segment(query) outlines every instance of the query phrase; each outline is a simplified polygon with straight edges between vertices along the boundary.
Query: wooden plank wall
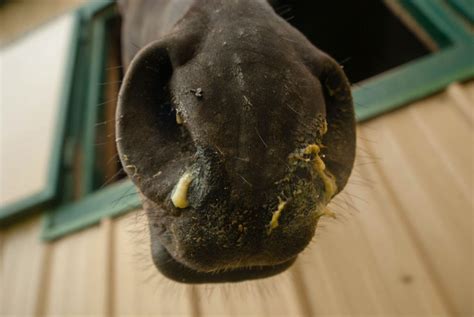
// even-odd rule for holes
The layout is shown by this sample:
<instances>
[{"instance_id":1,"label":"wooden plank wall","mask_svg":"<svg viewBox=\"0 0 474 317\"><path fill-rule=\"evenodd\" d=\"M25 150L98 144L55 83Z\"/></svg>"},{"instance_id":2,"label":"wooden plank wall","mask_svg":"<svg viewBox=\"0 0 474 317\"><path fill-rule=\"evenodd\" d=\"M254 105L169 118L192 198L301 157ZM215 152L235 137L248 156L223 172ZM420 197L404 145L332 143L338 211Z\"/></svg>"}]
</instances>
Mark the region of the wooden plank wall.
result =
<instances>
[{"instance_id":1,"label":"wooden plank wall","mask_svg":"<svg viewBox=\"0 0 474 317\"><path fill-rule=\"evenodd\" d=\"M169 281L155 272L149 256L146 225L140 211L113 220L107 219L98 226L64 238L51 244L39 243L40 218L36 218L9 228L0 233L0 316L46 315L51 316L76 315L138 316L142 315L165 316L393 316L473 316L474 261L473 230L474 142L473 138L474 82L465 84L453 84L446 91L405 108L360 125L356 169L346 190L331 205L339 219L324 221L313 242L288 272L267 280L230 285L183 286Z\"/></svg>"}]
</instances>

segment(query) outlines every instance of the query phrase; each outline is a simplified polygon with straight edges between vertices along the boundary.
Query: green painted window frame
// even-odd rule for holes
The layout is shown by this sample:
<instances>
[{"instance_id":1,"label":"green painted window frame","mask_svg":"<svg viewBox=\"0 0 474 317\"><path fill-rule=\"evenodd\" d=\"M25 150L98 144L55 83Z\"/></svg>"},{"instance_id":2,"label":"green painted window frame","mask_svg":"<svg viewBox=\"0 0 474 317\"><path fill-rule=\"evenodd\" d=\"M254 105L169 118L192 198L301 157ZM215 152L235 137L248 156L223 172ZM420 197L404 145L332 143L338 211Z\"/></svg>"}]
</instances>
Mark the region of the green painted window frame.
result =
<instances>
[{"instance_id":1,"label":"green painted window frame","mask_svg":"<svg viewBox=\"0 0 474 317\"><path fill-rule=\"evenodd\" d=\"M54 130L55 131L50 161L47 168L47 182L42 190L36 193L6 205L0 207L0 226L13 222L54 203L59 197L61 176L62 155L64 148L64 137L66 129L66 118L69 106L71 93L73 86L73 81L74 61L76 58L78 43L79 15L75 12L73 18L73 29L67 53L67 59L63 75L63 90L61 94L58 115L56 119Z\"/></svg>"},{"instance_id":2,"label":"green painted window frame","mask_svg":"<svg viewBox=\"0 0 474 317\"><path fill-rule=\"evenodd\" d=\"M462 81L474 77L474 64L471 59L474 54L474 35L458 17L450 10L449 3L445 0L397 0L403 7L431 37L438 44L439 50L428 55L378 75L358 84L357 88L353 90L355 102L357 120L361 122L391 111L441 90L454 81Z\"/></svg>"},{"instance_id":3,"label":"green painted window frame","mask_svg":"<svg viewBox=\"0 0 474 317\"><path fill-rule=\"evenodd\" d=\"M123 180L94 191L94 162L96 154L96 135L95 127L97 119L97 106L101 104L101 93L104 76L106 48L106 26L108 21L117 15L117 9L114 3L105 0L105 2L89 4L77 11L81 21L79 25L80 43L76 61L75 88L70 106L71 110L67 140L75 146L70 146L71 151L64 153L64 166L73 166L74 157L80 152L84 154L80 164L81 178L79 185L79 194L82 198L78 202L67 203L73 196L74 173L71 169L64 171L63 204L46 212L43 223L42 239L51 240L66 234L97 223L104 217L115 216L140 206L140 202L136 193L135 188L129 180Z\"/></svg>"},{"instance_id":4,"label":"green painted window frame","mask_svg":"<svg viewBox=\"0 0 474 317\"><path fill-rule=\"evenodd\" d=\"M454 11L460 9L449 6L452 1L461 4L463 0L396 0L430 36L436 43L440 49L428 55L378 75L358 84L353 90L357 120L361 122L391 111L441 90L451 83L457 81L463 81L474 77L474 64L471 59L474 54L474 36ZM90 193L79 201L63 205L51 210L45 214L42 240L53 240L65 235L98 223L105 217L114 217L140 207L140 200L135 188L130 180L123 180L91 193L90 174L83 184L83 193ZM114 11L111 5L90 5L81 10L81 27L89 26L90 54L102 54L104 50L105 22ZM99 99L99 91L92 84L98 82L101 75L99 69L103 69L101 58L95 58L95 71L89 73L88 82L89 87L84 90L89 92L86 102L86 119L93 128L95 121L95 108ZM87 172L91 172L94 159L93 131L89 131L82 145L88 156L83 165Z\"/></svg>"},{"instance_id":5,"label":"green painted window frame","mask_svg":"<svg viewBox=\"0 0 474 317\"><path fill-rule=\"evenodd\" d=\"M474 23L474 4L472 0L449 0L449 2L454 9L456 10L467 19L468 19L470 23Z\"/></svg>"}]
</instances>

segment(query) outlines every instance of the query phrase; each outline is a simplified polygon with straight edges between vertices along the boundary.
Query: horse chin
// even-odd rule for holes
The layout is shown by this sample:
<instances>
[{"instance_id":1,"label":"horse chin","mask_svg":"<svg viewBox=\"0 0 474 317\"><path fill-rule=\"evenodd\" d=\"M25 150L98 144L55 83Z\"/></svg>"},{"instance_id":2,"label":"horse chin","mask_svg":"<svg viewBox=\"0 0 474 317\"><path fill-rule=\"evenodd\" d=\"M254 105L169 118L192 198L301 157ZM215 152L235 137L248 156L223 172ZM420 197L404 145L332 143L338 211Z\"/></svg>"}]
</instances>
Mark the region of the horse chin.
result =
<instances>
[{"instance_id":1,"label":"horse chin","mask_svg":"<svg viewBox=\"0 0 474 317\"><path fill-rule=\"evenodd\" d=\"M166 277L177 282L192 284L214 283L237 282L267 278L276 275L285 271L295 262L296 257L290 259L284 262L274 265L231 268L222 268L207 272L195 270L176 260L162 245L157 239L152 239L152 259L157 269Z\"/></svg>"}]
</instances>

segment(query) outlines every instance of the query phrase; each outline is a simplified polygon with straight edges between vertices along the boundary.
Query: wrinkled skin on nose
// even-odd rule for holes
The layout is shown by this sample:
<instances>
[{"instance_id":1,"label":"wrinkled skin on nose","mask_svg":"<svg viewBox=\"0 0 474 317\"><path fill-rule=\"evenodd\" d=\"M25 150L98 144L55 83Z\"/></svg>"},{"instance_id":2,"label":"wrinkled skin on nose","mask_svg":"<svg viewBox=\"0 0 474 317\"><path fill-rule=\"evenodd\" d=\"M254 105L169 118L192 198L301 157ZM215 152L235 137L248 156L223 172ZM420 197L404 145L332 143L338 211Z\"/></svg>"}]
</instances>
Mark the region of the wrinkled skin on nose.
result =
<instances>
[{"instance_id":1,"label":"wrinkled skin on nose","mask_svg":"<svg viewBox=\"0 0 474 317\"><path fill-rule=\"evenodd\" d=\"M191 283L237 281L271 276L288 268L313 237L319 218L328 213L325 207L332 197L345 186L353 165L355 146L355 122L349 84L341 69L331 58L310 44L306 38L275 14L265 1L231 1L222 6L222 1L208 1L205 5L194 5L168 36L153 41L135 55L129 66L120 91L117 115L117 145L124 168L139 190L148 216L153 260L162 273L177 281Z\"/></svg>"}]
</instances>

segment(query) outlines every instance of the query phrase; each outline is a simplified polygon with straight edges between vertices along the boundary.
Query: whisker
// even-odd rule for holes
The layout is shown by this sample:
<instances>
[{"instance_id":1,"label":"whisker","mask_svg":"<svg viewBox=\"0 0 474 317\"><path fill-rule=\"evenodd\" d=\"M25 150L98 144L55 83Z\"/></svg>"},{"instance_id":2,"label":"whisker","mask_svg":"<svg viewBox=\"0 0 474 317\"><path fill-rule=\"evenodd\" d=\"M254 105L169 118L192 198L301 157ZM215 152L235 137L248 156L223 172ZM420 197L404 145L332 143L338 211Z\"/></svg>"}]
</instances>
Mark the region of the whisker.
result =
<instances>
[{"instance_id":1,"label":"whisker","mask_svg":"<svg viewBox=\"0 0 474 317\"><path fill-rule=\"evenodd\" d=\"M375 155L368 149L363 147L359 144L357 144L357 151L360 151L366 154L368 154L366 155L372 157ZM357 156L360 156L360 154L357 154Z\"/></svg>"},{"instance_id":2,"label":"whisker","mask_svg":"<svg viewBox=\"0 0 474 317\"><path fill-rule=\"evenodd\" d=\"M222 156L224 156L224 152L216 145L214 145L214 146Z\"/></svg>"},{"instance_id":3,"label":"whisker","mask_svg":"<svg viewBox=\"0 0 474 317\"><path fill-rule=\"evenodd\" d=\"M106 163L106 165L110 164L112 161L118 157L118 153L115 153ZM119 162L119 160L116 160L116 162Z\"/></svg>"},{"instance_id":4,"label":"whisker","mask_svg":"<svg viewBox=\"0 0 474 317\"><path fill-rule=\"evenodd\" d=\"M100 189L105 187L107 185L111 183L123 170L123 168L121 168L113 175L101 185Z\"/></svg>"},{"instance_id":5,"label":"whisker","mask_svg":"<svg viewBox=\"0 0 474 317\"><path fill-rule=\"evenodd\" d=\"M287 5L286 8L285 8L282 10L276 13L278 13L278 15L283 16L288 13L292 11L292 10L291 6Z\"/></svg>"},{"instance_id":6,"label":"whisker","mask_svg":"<svg viewBox=\"0 0 474 317\"><path fill-rule=\"evenodd\" d=\"M337 62L341 65L343 65L348 62L352 60L352 57L350 56L348 57L346 57L346 58L339 62Z\"/></svg>"},{"instance_id":7,"label":"whisker","mask_svg":"<svg viewBox=\"0 0 474 317\"><path fill-rule=\"evenodd\" d=\"M246 162L247 162L251 161L247 158L234 157L235 159Z\"/></svg>"},{"instance_id":8,"label":"whisker","mask_svg":"<svg viewBox=\"0 0 474 317\"><path fill-rule=\"evenodd\" d=\"M380 160L381 158L382 157L378 157L374 155L370 152L366 151L368 152L365 152L365 154L358 153L357 156L359 158L367 158Z\"/></svg>"},{"instance_id":9,"label":"whisker","mask_svg":"<svg viewBox=\"0 0 474 317\"><path fill-rule=\"evenodd\" d=\"M374 144L378 143L377 142L376 140L371 140L367 138L363 137L359 134L358 137L360 139L367 142Z\"/></svg>"},{"instance_id":10,"label":"whisker","mask_svg":"<svg viewBox=\"0 0 474 317\"><path fill-rule=\"evenodd\" d=\"M265 147L266 148L268 147L266 143L263 139L258 130L256 126L255 129L255 130L258 136Z\"/></svg>"},{"instance_id":11,"label":"whisker","mask_svg":"<svg viewBox=\"0 0 474 317\"><path fill-rule=\"evenodd\" d=\"M360 183L366 185L371 186L376 182L373 182L370 180L359 177L355 176L357 175L352 175L349 181L351 182L356 181Z\"/></svg>"},{"instance_id":12,"label":"whisker","mask_svg":"<svg viewBox=\"0 0 474 317\"><path fill-rule=\"evenodd\" d=\"M118 99L115 98L110 100L97 104L97 107L107 104L114 102Z\"/></svg>"},{"instance_id":13,"label":"whisker","mask_svg":"<svg viewBox=\"0 0 474 317\"><path fill-rule=\"evenodd\" d=\"M107 120L105 121L99 122L95 124L95 127L101 126L102 125L106 125L108 121Z\"/></svg>"},{"instance_id":14,"label":"whisker","mask_svg":"<svg viewBox=\"0 0 474 317\"><path fill-rule=\"evenodd\" d=\"M299 115L301 115L301 113L296 111L296 110L289 105L287 103L287 107L295 113Z\"/></svg>"},{"instance_id":15,"label":"whisker","mask_svg":"<svg viewBox=\"0 0 474 317\"><path fill-rule=\"evenodd\" d=\"M97 126L106 125L108 123L113 122L116 120L114 119L109 119L111 120L106 120L99 122L95 124L96 128Z\"/></svg>"},{"instance_id":16,"label":"whisker","mask_svg":"<svg viewBox=\"0 0 474 317\"><path fill-rule=\"evenodd\" d=\"M99 83L99 85L104 85L115 84L122 83L122 80L118 80L120 81L115 81L107 82Z\"/></svg>"},{"instance_id":17,"label":"whisker","mask_svg":"<svg viewBox=\"0 0 474 317\"><path fill-rule=\"evenodd\" d=\"M239 174L237 174L243 181L251 187L253 187L253 185L246 179L241 175Z\"/></svg>"},{"instance_id":18,"label":"whisker","mask_svg":"<svg viewBox=\"0 0 474 317\"><path fill-rule=\"evenodd\" d=\"M353 198L355 198L367 204L369 203L368 201L361 197L357 195L350 193L347 191L346 190L345 194L350 197Z\"/></svg>"},{"instance_id":19,"label":"whisker","mask_svg":"<svg viewBox=\"0 0 474 317\"><path fill-rule=\"evenodd\" d=\"M113 208L114 207L123 199L128 196L130 196L129 192L135 188L131 187L125 191L121 196L121 198L116 199L111 202L113 204ZM136 194L134 193L130 193L134 195Z\"/></svg>"},{"instance_id":20,"label":"whisker","mask_svg":"<svg viewBox=\"0 0 474 317\"><path fill-rule=\"evenodd\" d=\"M353 102L357 107L364 108L368 106L366 104L362 104L358 102L354 101Z\"/></svg>"},{"instance_id":21,"label":"whisker","mask_svg":"<svg viewBox=\"0 0 474 317\"><path fill-rule=\"evenodd\" d=\"M350 207L352 210L360 214L364 213L363 212L362 210L357 207L356 206L355 204L351 204Z\"/></svg>"},{"instance_id":22,"label":"whisker","mask_svg":"<svg viewBox=\"0 0 474 317\"><path fill-rule=\"evenodd\" d=\"M124 67L121 65L117 65L119 66L115 66L107 67L106 70L109 70L120 69Z\"/></svg>"},{"instance_id":23,"label":"whisker","mask_svg":"<svg viewBox=\"0 0 474 317\"><path fill-rule=\"evenodd\" d=\"M362 186L369 188L373 188L373 185L371 184L369 184L365 182L353 180L351 180L353 179L349 180L349 184L355 186L355 185Z\"/></svg>"},{"instance_id":24,"label":"whisker","mask_svg":"<svg viewBox=\"0 0 474 317\"><path fill-rule=\"evenodd\" d=\"M102 142L99 142L94 144L94 146L100 146L105 145L110 143L110 141L106 141Z\"/></svg>"},{"instance_id":25,"label":"whisker","mask_svg":"<svg viewBox=\"0 0 474 317\"><path fill-rule=\"evenodd\" d=\"M353 165L356 167L370 165L377 163L377 161L369 161L367 162L360 162Z\"/></svg>"}]
</instances>

